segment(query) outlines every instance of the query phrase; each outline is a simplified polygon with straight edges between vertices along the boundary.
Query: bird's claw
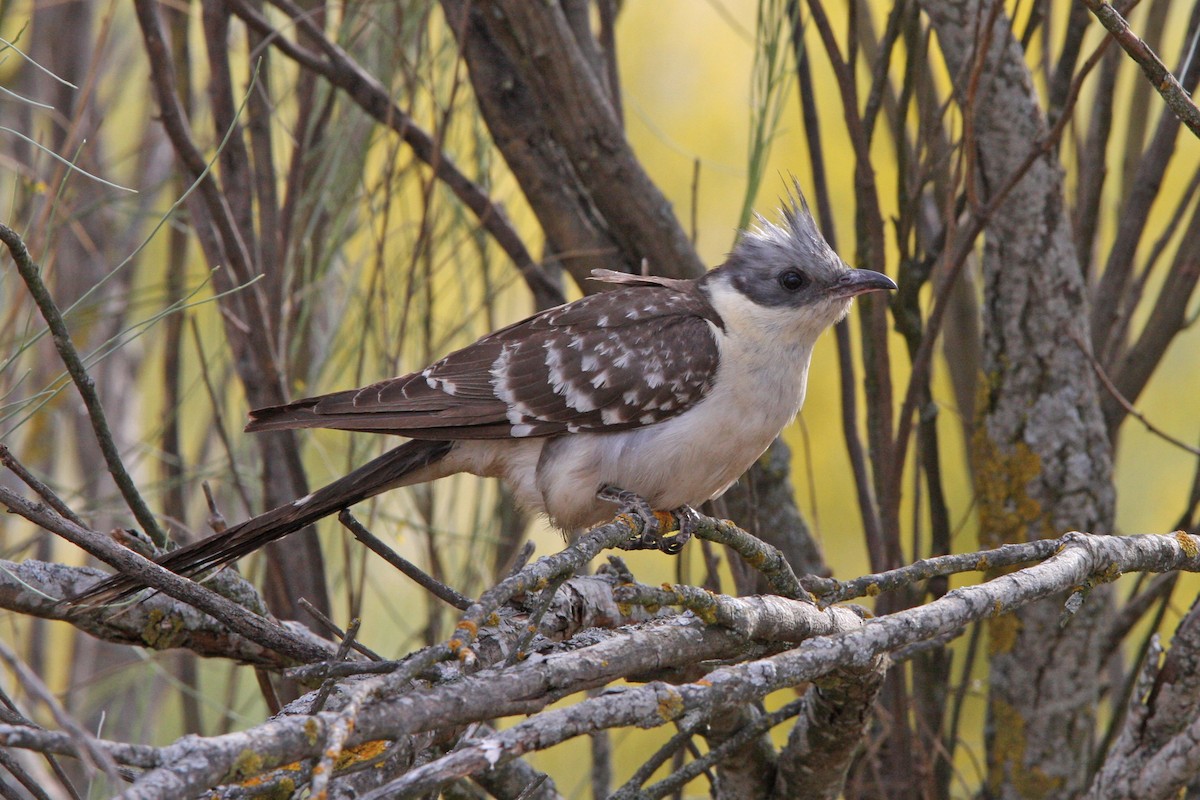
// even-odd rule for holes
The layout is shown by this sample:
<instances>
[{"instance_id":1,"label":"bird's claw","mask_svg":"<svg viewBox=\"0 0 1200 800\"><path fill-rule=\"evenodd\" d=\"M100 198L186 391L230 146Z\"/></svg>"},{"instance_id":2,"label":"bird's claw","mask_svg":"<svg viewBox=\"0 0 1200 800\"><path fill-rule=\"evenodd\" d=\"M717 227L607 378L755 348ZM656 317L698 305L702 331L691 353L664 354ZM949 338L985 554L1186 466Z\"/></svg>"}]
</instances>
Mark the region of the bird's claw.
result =
<instances>
[{"instance_id":1,"label":"bird's claw","mask_svg":"<svg viewBox=\"0 0 1200 800\"><path fill-rule=\"evenodd\" d=\"M635 515L642 523L642 533L637 539L629 543L628 549L656 549L668 554L677 554L698 528L700 515L689 506L682 506L669 512L656 512L647 500L634 492L607 485L597 492L597 498L618 505L618 514ZM675 531L678 519L678 533L669 537L662 536L662 531Z\"/></svg>"},{"instance_id":2,"label":"bird's claw","mask_svg":"<svg viewBox=\"0 0 1200 800\"><path fill-rule=\"evenodd\" d=\"M684 505L672 510L671 514L678 523L678 531L674 536L662 537L658 547L663 552L670 555L675 555L682 551L684 546L700 527L701 515L690 506Z\"/></svg>"},{"instance_id":3,"label":"bird's claw","mask_svg":"<svg viewBox=\"0 0 1200 800\"><path fill-rule=\"evenodd\" d=\"M609 485L605 485L597 493L597 498L618 505L618 515L632 515L642 522L642 531L639 538L629 543L629 549L657 549L661 540L659 532L661 525L660 519L646 499L633 492Z\"/></svg>"}]
</instances>

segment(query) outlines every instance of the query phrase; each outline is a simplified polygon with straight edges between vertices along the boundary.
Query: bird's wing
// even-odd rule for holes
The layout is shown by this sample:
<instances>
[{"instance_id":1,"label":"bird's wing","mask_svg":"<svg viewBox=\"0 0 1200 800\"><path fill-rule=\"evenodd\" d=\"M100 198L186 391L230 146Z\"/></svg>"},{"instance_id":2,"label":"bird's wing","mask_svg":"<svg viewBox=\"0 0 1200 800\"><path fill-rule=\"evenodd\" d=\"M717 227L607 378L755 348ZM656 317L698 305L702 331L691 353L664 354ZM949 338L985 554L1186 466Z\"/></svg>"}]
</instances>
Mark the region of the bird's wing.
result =
<instances>
[{"instance_id":1,"label":"bird's wing","mask_svg":"<svg viewBox=\"0 0 1200 800\"><path fill-rule=\"evenodd\" d=\"M687 281L678 286L628 286L551 309L494 333L420 371L364 387L252 412L248 430L313 427L393 433L418 439L466 439L546 436L569 432L617 431L655 423L681 413L702 399L712 386L718 364L718 348L713 328L722 322L702 293Z\"/></svg>"}]
</instances>

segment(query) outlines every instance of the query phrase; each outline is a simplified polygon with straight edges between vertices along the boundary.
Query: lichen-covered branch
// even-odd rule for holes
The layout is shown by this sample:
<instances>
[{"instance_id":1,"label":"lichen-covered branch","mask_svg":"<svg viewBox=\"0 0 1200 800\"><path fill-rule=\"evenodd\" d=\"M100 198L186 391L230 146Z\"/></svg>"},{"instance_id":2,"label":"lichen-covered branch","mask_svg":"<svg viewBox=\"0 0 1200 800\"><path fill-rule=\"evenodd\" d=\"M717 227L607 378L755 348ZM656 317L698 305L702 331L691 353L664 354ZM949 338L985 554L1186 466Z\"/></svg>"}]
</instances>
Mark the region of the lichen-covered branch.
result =
<instances>
[{"instance_id":1,"label":"lichen-covered branch","mask_svg":"<svg viewBox=\"0 0 1200 800\"><path fill-rule=\"evenodd\" d=\"M772 607L771 615L821 618L824 632L795 646L763 639L753 648L745 634L766 635L800 627L752 625L739 632L691 615L636 624L589 641L587 634L512 665L498 665L446 683L398 683L390 676L368 677L341 686L326 709L315 714L293 712L241 732L207 738L189 737L152 753L137 750L138 764L157 759L159 765L139 778L124 797L163 798L198 792L270 767L320 755L329 747L328 734L348 720L343 746L451 731L478 721L512 715L532 715L527 721L478 741L461 743L453 752L393 781L388 791L426 789L578 735L613 727L661 725L688 714L711 714L715 709L754 701L775 690L816 680L819 690L811 702L827 704L816 719L844 708L849 727L839 727L842 756L852 751L846 732L860 724L879 673L876 659L919 642L953 634L971 622L1006 614L1036 601L1102 583L1126 571L1200 570L1200 539L1182 534L1115 537L1071 533L1056 542L1058 551L1041 563L951 592L926 605L866 620L846 608L819 611L809 603L789 601ZM558 710L543 710L557 699L619 679L661 676L647 685L602 694ZM724 619L752 619L759 600L722 598ZM810 723L792 750L819 748L823 728L813 728ZM749 618L727 610L745 602ZM11 743L42 746L14 734ZM106 747L120 763L125 751ZM351 696L359 698L352 709L345 705ZM293 708L308 709L302 699Z\"/></svg>"}]
</instances>

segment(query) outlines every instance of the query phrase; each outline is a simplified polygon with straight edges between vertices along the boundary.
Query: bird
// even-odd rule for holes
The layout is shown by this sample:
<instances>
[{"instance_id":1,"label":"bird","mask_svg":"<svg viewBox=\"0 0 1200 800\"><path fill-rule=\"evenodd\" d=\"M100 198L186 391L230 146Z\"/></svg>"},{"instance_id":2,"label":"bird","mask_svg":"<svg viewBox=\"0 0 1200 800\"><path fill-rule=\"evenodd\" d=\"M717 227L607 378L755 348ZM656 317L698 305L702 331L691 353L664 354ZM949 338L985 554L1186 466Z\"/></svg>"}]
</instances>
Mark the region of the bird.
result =
<instances>
[{"instance_id":1,"label":"bird","mask_svg":"<svg viewBox=\"0 0 1200 800\"><path fill-rule=\"evenodd\" d=\"M647 541L669 552L678 550L698 516L693 507L720 496L750 467L797 414L803 404L813 348L821 333L846 316L855 295L898 288L886 274L849 267L824 240L798 187L783 200L776 223L757 213L721 265L692 280L594 270L591 277L613 287L531 316L488 335L421 370L365 386L251 411L247 432L310 428L392 434L409 440L315 492L160 557L158 564L191 578L227 564L275 540L381 492L464 472L504 480L521 506L543 515L568 536L613 518L618 509L639 511L646 522ZM101 604L127 598L143 587L134 579L118 574L85 591L77 600ZM655 510L675 513L682 535L667 543L656 538Z\"/></svg>"}]
</instances>

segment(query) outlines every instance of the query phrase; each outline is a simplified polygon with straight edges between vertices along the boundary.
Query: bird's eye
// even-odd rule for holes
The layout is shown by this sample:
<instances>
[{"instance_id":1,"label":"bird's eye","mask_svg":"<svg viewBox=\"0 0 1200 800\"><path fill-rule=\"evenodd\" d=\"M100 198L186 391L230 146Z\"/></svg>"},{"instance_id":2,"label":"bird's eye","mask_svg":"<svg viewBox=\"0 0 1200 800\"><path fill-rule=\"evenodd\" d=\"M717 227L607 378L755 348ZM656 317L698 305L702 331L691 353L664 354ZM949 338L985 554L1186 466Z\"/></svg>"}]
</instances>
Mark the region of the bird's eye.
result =
<instances>
[{"instance_id":1,"label":"bird's eye","mask_svg":"<svg viewBox=\"0 0 1200 800\"><path fill-rule=\"evenodd\" d=\"M796 292L802 289L807 285L808 281L807 277L802 273L796 270L787 270L779 275L778 280L781 287L785 290L791 292Z\"/></svg>"}]
</instances>

